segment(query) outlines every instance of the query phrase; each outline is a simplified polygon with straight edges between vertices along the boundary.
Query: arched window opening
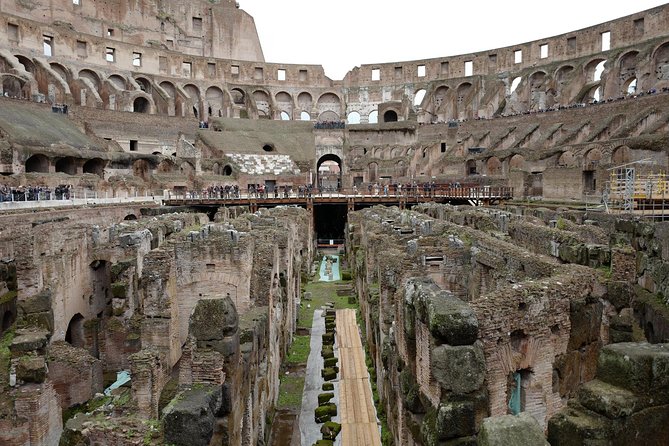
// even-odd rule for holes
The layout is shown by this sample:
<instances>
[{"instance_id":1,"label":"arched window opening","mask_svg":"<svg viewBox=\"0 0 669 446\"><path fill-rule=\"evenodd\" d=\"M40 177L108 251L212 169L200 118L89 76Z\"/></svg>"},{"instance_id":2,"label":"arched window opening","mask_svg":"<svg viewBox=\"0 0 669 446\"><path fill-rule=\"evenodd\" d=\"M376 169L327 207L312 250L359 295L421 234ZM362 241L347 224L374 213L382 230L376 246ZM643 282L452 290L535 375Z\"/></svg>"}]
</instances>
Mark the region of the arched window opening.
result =
<instances>
[{"instance_id":1,"label":"arched window opening","mask_svg":"<svg viewBox=\"0 0 669 446\"><path fill-rule=\"evenodd\" d=\"M349 113L347 119L347 124L360 124L360 115L359 113L354 111Z\"/></svg>"},{"instance_id":2,"label":"arched window opening","mask_svg":"<svg viewBox=\"0 0 669 446\"><path fill-rule=\"evenodd\" d=\"M150 109L150 105L148 100L146 98L142 97L138 97L134 100L133 105L133 112L140 113L148 113Z\"/></svg>"},{"instance_id":3,"label":"arched window opening","mask_svg":"<svg viewBox=\"0 0 669 446\"><path fill-rule=\"evenodd\" d=\"M322 157L317 164L317 183L319 188L330 191L337 190L341 187L341 160L337 155L329 154Z\"/></svg>"},{"instance_id":4,"label":"arched window opening","mask_svg":"<svg viewBox=\"0 0 669 446\"><path fill-rule=\"evenodd\" d=\"M308 112L304 111L302 111L300 115L300 120L304 121L308 121L311 120L310 114Z\"/></svg>"},{"instance_id":5,"label":"arched window opening","mask_svg":"<svg viewBox=\"0 0 669 446\"><path fill-rule=\"evenodd\" d=\"M281 120L285 121L290 120L290 116L287 112L283 111L282 111L280 115L281 119Z\"/></svg>"},{"instance_id":6,"label":"arched window opening","mask_svg":"<svg viewBox=\"0 0 669 446\"><path fill-rule=\"evenodd\" d=\"M275 149L274 145L272 144L264 144L262 148L265 152L273 152Z\"/></svg>"},{"instance_id":7,"label":"arched window opening","mask_svg":"<svg viewBox=\"0 0 669 446\"><path fill-rule=\"evenodd\" d=\"M599 62L595 68L593 81L598 81L600 80L605 68L606 60Z\"/></svg>"},{"instance_id":8,"label":"arched window opening","mask_svg":"<svg viewBox=\"0 0 669 446\"><path fill-rule=\"evenodd\" d=\"M104 175L104 160L97 158L86 161L83 166L83 173L89 173L97 175L102 178Z\"/></svg>"},{"instance_id":9,"label":"arched window opening","mask_svg":"<svg viewBox=\"0 0 669 446\"><path fill-rule=\"evenodd\" d=\"M627 84L626 92L628 95L632 95L636 94L637 88L637 80L638 79L634 78L629 82L628 86Z\"/></svg>"},{"instance_id":10,"label":"arched window opening","mask_svg":"<svg viewBox=\"0 0 669 446\"><path fill-rule=\"evenodd\" d=\"M378 112L376 109L369 114L368 121L368 123L373 124L379 123L378 122Z\"/></svg>"},{"instance_id":11,"label":"arched window opening","mask_svg":"<svg viewBox=\"0 0 669 446\"><path fill-rule=\"evenodd\" d=\"M416 91L414 98L413 105L417 107L421 105L425 96L426 92L427 91L423 89Z\"/></svg>"},{"instance_id":12,"label":"arched window opening","mask_svg":"<svg viewBox=\"0 0 669 446\"><path fill-rule=\"evenodd\" d=\"M384 113L384 122L397 122L398 120L398 116L396 112L392 110L389 110Z\"/></svg>"},{"instance_id":13,"label":"arched window opening","mask_svg":"<svg viewBox=\"0 0 669 446\"><path fill-rule=\"evenodd\" d=\"M514 93L519 85L522 79L521 77L517 77L513 79L510 89L510 93Z\"/></svg>"},{"instance_id":14,"label":"arched window opening","mask_svg":"<svg viewBox=\"0 0 669 446\"><path fill-rule=\"evenodd\" d=\"M231 166L229 165L224 166L224 167L222 171L222 175L227 176L231 176L233 171Z\"/></svg>"}]
</instances>

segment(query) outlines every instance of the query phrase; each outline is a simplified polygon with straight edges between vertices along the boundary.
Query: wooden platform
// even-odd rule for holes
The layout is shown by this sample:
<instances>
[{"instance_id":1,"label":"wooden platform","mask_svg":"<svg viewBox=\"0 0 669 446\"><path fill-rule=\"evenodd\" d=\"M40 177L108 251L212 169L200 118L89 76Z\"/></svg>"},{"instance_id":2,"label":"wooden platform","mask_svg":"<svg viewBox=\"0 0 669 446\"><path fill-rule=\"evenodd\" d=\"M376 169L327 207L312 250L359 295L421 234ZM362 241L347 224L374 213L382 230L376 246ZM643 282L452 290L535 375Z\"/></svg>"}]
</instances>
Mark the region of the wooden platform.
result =
<instances>
[{"instance_id":1,"label":"wooden platform","mask_svg":"<svg viewBox=\"0 0 669 446\"><path fill-rule=\"evenodd\" d=\"M380 446L381 442L372 395L368 372L365 361L365 354L361 341L356 320L356 311L351 309L345 309L336 311L336 333L339 356L340 378L340 404L339 411L342 428L342 446Z\"/></svg>"}]
</instances>

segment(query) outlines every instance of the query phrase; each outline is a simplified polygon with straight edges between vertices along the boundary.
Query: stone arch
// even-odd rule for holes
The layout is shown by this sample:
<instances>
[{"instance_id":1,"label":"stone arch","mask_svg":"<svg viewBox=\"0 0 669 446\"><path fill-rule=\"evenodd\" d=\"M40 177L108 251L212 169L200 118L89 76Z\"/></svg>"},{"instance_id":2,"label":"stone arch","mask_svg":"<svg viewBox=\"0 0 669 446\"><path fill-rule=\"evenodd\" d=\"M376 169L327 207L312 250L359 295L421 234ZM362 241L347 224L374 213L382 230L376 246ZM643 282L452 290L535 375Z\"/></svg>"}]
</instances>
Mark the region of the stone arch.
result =
<instances>
[{"instance_id":1,"label":"stone arch","mask_svg":"<svg viewBox=\"0 0 669 446\"><path fill-rule=\"evenodd\" d=\"M563 84L567 82L568 78L573 72L575 68L571 65L563 65L555 70L554 77L558 84Z\"/></svg>"},{"instance_id":2,"label":"stone arch","mask_svg":"<svg viewBox=\"0 0 669 446\"><path fill-rule=\"evenodd\" d=\"M97 175L103 178L104 176L105 161L99 158L94 158L86 161L83 166L83 173L89 173Z\"/></svg>"},{"instance_id":3,"label":"stone arch","mask_svg":"<svg viewBox=\"0 0 669 446\"><path fill-rule=\"evenodd\" d=\"M233 169L231 165L227 164L223 167L221 174L224 176L231 176L233 173Z\"/></svg>"},{"instance_id":4,"label":"stone arch","mask_svg":"<svg viewBox=\"0 0 669 446\"><path fill-rule=\"evenodd\" d=\"M473 89L473 85L469 82L464 82L457 86L456 93L456 105L457 113L454 115L459 119L464 119L470 116L472 111L468 109L467 105L471 102L470 96Z\"/></svg>"},{"instance_id":5,"label":"stone arch","mask_svg":"<svg viewBox=\"0 0 669 446\"><path fill-rule=\"evenodd\" d=\"M271 102L270 95L264 90L259 89L254 91L252 95L255 103L259 118L271 119Z\"/></svg>"},{"instance_id":6,"label":"stone arch","mask_svg":"<svg viewBox=\"0 0 669 446\"><path fill-rule=\"evenodd\" d=\"M339 121L340 119L339 115L336 113L332 111L328 110L320 114L318 120L320 122Z\"/></svg>"},{"instance_id":7,"label":"stone arch","mask_svg":"<svg viewBox=\"0 0 669 446\"><path fill-rule=\"evenodd\" d=\"M599 165L601 161L602 157L602 151L598 148L592 148L586 152L583 158L584 162L584 170L595 170Z\"/></svg>"},{"instance_id":8,"label":"stone arch","mask_svg":"<svg viewBox=\"0 0 669 446\"><path fill-rule=\"evenodd\" d=\"M189 100L189 104L192 108L192 113L188 115L198 118L202 115L201 105L200 90L196 85L192 84L187 84L182 88L188 96Z\"/></svg>"},{"instance_id":9,"label":"stone arch","mask_svg":"<svg viewBox=\"0 0 669 446\"><path fill-rule=\"evenodd\" d=\"M388 111L384 112L383 118L383 122L397 122L398 120L398 115L396 111L394 110L386 110Z\"/></svg>"},{"instance_id":10,"label":"stone arch","mask_svg":"<svg viewBox=\"0 0 669 446\"><path fill-rule=\"evenodd\" d=\"M368 123L371 124L377 124L378 122L378 110L373 110L368 116Z\"/></svg>"},{"instance_id":11,"label":"stone arch","mask_svg":"<svg viewBox=\"0 0 669 446\"><path fill-rule=\"evenodd\" d=\"M498 157L492 156L486 160L485 164L486 168L486 174L490 176L496 176L502 174L502 163Z\"/></svg>"},{"instance_id":12,"label":"stone arch","mask_svg":"<svg viewBox=\"0 0 669 446\"><path fill-rule=\"evenodd\" d=\"M615 166L626 164L631 162L631 151L629 147L624 145L616 148L613 152L611 156L611 164Z\"/></svg>"},{"instance_id":13,"label":"stone arch","mask_svg":"<svg viewBox=\"0 0 669 446\"><path fill-rule=\"evenodd\" d=\"M16 59L18 59L19 63L24 67L25 71L31 73L34 77L36 73L35 65L33 61L29 58L25 56L21 55L15 55Z\"/></svg>"},{"instance_id":14,"label":"stone arch","mask_svg":"<svg viewBox=\"0 0 669 446\"><path fill-rule=\"evenodd\" d=\"M61 77L63 81L67 82L72 78L71 73L69 69L63 65L59 63L55 62L51 62L50 64L50 68Z\"/></svg>"},{"instance_id":15,"label":"stone arch","mask_svg":"<svg viewBox=\"0 0 669 446\"><path fill-rule=\"evenodd\" d=\"M55 171L65 173L71 175L76 175L77 171L77 163L74 157L64 157L57 160L55 164Z\"/></svg>"},{"instance_id":16,"label":"stone arch","mask_svg":"<svg viewBox=\"0 0 669 446\"><path fill-rule=\"evenodd\" d=\"M222 117L223 115L222 111L224 104L224 95L223 91L219 88L215 86L211 86L206 90L205 95L205 100L208 117Z\"/></svg>"},{"instance_id":17,"label":"stone arch","mask_svg":"<svg viewBox=\"0 0 669 446\"><path fill-rule=\"evenodd\" d=\"M530 87L531 91L538 90L542 88L546 79L546 72L539 70L541 71L537 71L530 75L529 80Z\"/></svg>"},{"instance_id":18,"label":"stone arch","mask_svg":"<svg viewBox=\"0 0 669 446\"><path fill-rule=\"evenodd\" d=\"M190 175L195 173L195 168L190 162L186 161L183 161L179 167L180 173L184 174L185 175Z\"/></svg>"},{"instance_id":19,"label":"stone arch","mask_svg":"<svg viewBox=\"0 0 669 446\"><path fill-rule=\"evenodd\" d=\"M390 154L390 158L397 158L402 156L403 151L401 147L395 147L391 149Z\"/></svg>"},{"instance_id":20,"label":"stone arch","mask_svg":"<svg viewBox=\"0 0 669 446\"><path fill-rule=\"evenodd\" d=\"M65 337L65 341L75 347L84 348L85 344L84 325L84 317L80 313L76 313L69 321Z\"/></svg>"},{"instance_id":21,"label":"stone arch","mask_svg":"<svg viewBox=\"0 0 669 446\"><path fill-rule=\"evenodd\" d=\"M558 159L557 164L560 167L574 167L576 164L576 158L574 155L572 151L566 150L568 151L563 152Z\"/></svg>"},{"instance_id":22,"label":"stone arch","mask_svg":"<svg viewBox=\"0 0 669 446\"><path fill-rule=\"evenodd\" d=\"M652 60L654 70L657 80L662 81L669 81L669 42L665 42L656 48L653 53Z\"/></svg>"},{"instance_id":23,"label":"stone arch","mask_svg":"<svg viewBox=\"0 0 669 446\"><path fill-rule=\"evenodd\" d=\"M282 110L280 113L280 120L287 121L287 120L291 120L290 114L286 111Z\"/></svg>"},{"instance_id":24,"label":"stone arch","mask_svg":"<svg viewBox=\"0 0 669 446\"><path fill-rule=\"evenodd\" d=\"M338 189L341 187L342 161L340 157L334 154L324 154L317 162L317 185L322 188L334 188Z\"/></svg>"},{"instance_id":25,"label":"stone arch","mask_svg":"<svg viewBox=\"0 0 669 446\"><path fill-rule=\"evenodd\" d=\"M25 85L25 81L19 77L12 74L4 73L0 75L1 80L2 78L2 91L0 93L8 97L17 98L23 98L23 88Z\"/></svg>"},{"instance_id":26,"label":"stone arch","mask_svg":"<svg viewBox=\"0 0 669 446\"><path fill-rule=\"evenodd\" d=\"M108 82L112 85L119 90L126 90L127 88L127 82L125 78L120 75L116 74L111 74L107 79Z\"/></svg>"},{"instance_id":27,"label":"stone arch","mask_svg":"<svg viewBox=\"0 0 669 446\"><path fill-rule=\"evenodd\" d=\"M288 114L291 120L293 116L293 98L289 93L285 91L280 91L275 96L275 101L278 109Z\"/></svg>"},{"instance_id":28,"label":"stone arch","mask_svg":"<svg viewBox=\"0 0 669 446\"><path fill-rule=\"evenodd\" d=\"M310 111L313 106L313 98L311 94L307 92L303 92L298 95L297 100L298 107L303 110Z\"/></svg>"},{"instance_id":29,"label":"stone arch","mask_svg":"<svg viewBox=\"0 0 669 446\"><path fill-rule=\"evenodd\" d=\"M99 95L100 91L101 83L101 79L99 75L95 71L88 69L84 69L79 71L78 76L80 79L84 79L91 83L97 94Z\"/></svg>"},{"instance_id":30,"label":"stone arch","mask_svg":"<svg viewBox=\"0 0 669 446\"><path fill-rule=\"evenodd\" d=\"M152 93L152 83L148 78L141 76L139 76L134 78L137 83L139 86L141 91L145 92L146 94L151 95Z\"/></svg>"},{"instance_id":31,"label":"stone arch","mask_svg":"<svg viewBox=\"0 0 669 446\"><path fill-rule=\"evenodd\" d=\"M600 81L603 73L606 69L606 64L607 60L603 58L594 58L584 66L584 71L586 82L596 82Z\"/></svg>"},{"instance_id":32,"label":"stone arch","mask_svg":"<svg viewBox=\"0 0 669 446\"><path fill-rule=\"evenodd\" d=\"M137 96L133 101L133 112L138 113L145 113L147 114L151 112L151 103L146 97L142 96Z\"/></svg>"},{"instance_id":33,"label":"stone arch","mask_svg":"<svg viewBox=\"0 0 669 446\"><path fill-rule=\"evenodd\" d=\"M49 172L49 162L48 158L44 155L40 154L35 154L28 158L25 163L25 172L28 173L32 172L47 173Z\"/></svg>"},{"instance_id":34,"label":"stone arch","mask_svg":"<svg viewBox=\"0 0 669 446\"><path fill-rule=\"evenodd\" d=\"M341 104L341 100L338 95L332 92L327 92L322 94L319 98L317 102L317 106L321 114L327 111L330 111L337 115L337 121L342 114Z\"/></svg>"},{"instance_id":35,"label":"stone arch","mask_svg":"<svg viewBox=\"0 0 669 446\"><path fill-rule=\"evenodd\" d=\"M232 88L230 91L231 96L234 104L243 105L245 104L245 100L246 96L245 92L240 88Z\"/></svg>"},{"instance_id":36,"label":"stone arch","mask_svg":"<svg viewBox=\"0 0 669 446\"><path fill-rule=\"evenodd\" d=\"M167 94L170 98L176 98L176 88L174 84L172 82L168 81L164 81L159 84L159 85Z\"/></svg>"},{"instance_id":37,"label":"stone arch","mask_svg":"<svg viewBox=\"0 0 669 446\"><path fill-rule=\"evenodd\" d=\"M302 111L300 114L300 120L304 121L308 121L311 120L311 117L309 113L305 111Z\"/></svg>"},{"instance_id":38,"label":"stone arch","mask_svg":"<svg viewBox=\"0 0 669 446\"><path fill-rule=\"evenodd\" d=\"M525 168L525 159L522 155L518 154L514 154L509 160L509 170L524 170Z\"/></svg>"}]
</instances>

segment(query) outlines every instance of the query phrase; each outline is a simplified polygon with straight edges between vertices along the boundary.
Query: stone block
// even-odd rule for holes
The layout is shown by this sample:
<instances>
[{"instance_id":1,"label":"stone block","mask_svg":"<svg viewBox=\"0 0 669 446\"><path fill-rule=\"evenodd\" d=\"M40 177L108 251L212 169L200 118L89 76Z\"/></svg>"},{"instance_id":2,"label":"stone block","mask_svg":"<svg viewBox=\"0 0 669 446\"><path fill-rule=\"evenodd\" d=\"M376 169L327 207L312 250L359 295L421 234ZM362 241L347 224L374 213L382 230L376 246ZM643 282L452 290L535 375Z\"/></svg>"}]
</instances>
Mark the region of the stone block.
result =
<instances>
[{"instance_id":1,"label":"stone block","mask_svg":"<svg viewBox=\"0 0 669 446\"><path fill-rule=\"evenodd\" d=\"M548 420L547 435L547 439L551 446L560 446L609 445L615 429L614 423L605 417L592 412L579 410L572 407L568 407L563 409ZM583 440L587 439L587 443Z\"/></svg>"},{"instance_id":2,"label":"stone block","mask_svg":"<svg viewBox=\"0 0 669 446\"><path fill-rule=\"evenodd\" d=\"M164 410L163 422L164 440L166 444L172 444L176 446L208 446L214 430L215 420L215 415L221 410L222 396L221 386L198 384L191 389L181 392Z\"/></svg>"},{"instance_id":3,"label":"stone block","mask_svg":"<svg viewBox=\"0 0 669 446\"><path fill-rule=\"evenodd\" d=\"M640 403L633 393L629 391L595 379L581 386L578 391L578 399L581 405L588 409L612 419L626 417L638 410Z\"/></svg>"},{"instance_id":4,"label":"stone block","mask_svg":"<svg viewBox=\"0 0 669 446\"><path fill-rule=\"evenodd\" d=\"M572 300L570 303L570 311L571 329L568 347L569 350L576 350L586 345L599 340L603 306L599 301L592 303L587 302L584 300Z\"/></svg>"},{"instance_id":5,"label":"stone block","mask_svg":"<svg viewBox=\"0 0 669 446\"><path fill-rule=\"evenodd\" d=\"M543 430L537 421L530 415L524 412L516 416L510 415L485 419L478 437L478 446L547 446L549 445L544 436Z\"/></svg>"},{"instance_id":6,"label":"stone block","mask_svg":"<svg viewBox=\"0 0 669 446\"><path fill-rule=\"evenodd\" d=\"M225 298L215 299L205 299L199 300L190 318L189 332L199 341L206 341L223 340L228 337L235 334L238 330L239 319L235 305L231 298L226 296Z\"/></svg>"},{"instance_id":7,"label":"stone block","mask_svg":"<svg viewBox=\"0 0 669 446\"><path fill-rule=\"evenodd\" d=\"M621 387L637 394L646 395L653 394L656 399L656 404L669 404L669 344L627 343L611 344L603 348L599 357L597 372L597 377L604 382Z\"/></svg>"},{"instance_id":8,"label":"stone block","mask_svg":"<svg viewBox=\"0 0 669 446\"><path fill-rule=\"evenodd\" d=\"M45 349L48 342L48 333L44 331L38 331L18 330L9 348L14 356L24 353L36 351L39 352L44 352Z\"/></svg>"},{"instance_id":9,"label":"stone block","mask_svg":"<svg viewBox=\"0 0 669 446\"><path fill-rule=\"evenodd\" d=\"M442 388L449 390L457 394L466 394L474 391L478 389L483 385L485 377L485 357L481 346L478 344L467 346L458 346L442 345L434 348L432 352L431 359L432 374L435 378Z\"/></svg>"},{"instance_id":10,"label":"stone block","mask_svg":"<svg viewBox=\"0 0 669 446\"><path fill-rule=\"evenodd\" d=\"M43 356L22 356L19 360L16 369L16 373L17 379L24 382L37 383L42 383L46 378L46 363Z\"/></svg>"},{"instance_id":11,"label":"stone block","mask_svg":"<svg viewBox=\"0 0 669 446\"><path fill-rule=\"evenodd\" d=\"M474 403L467 401L462 402L457 402L441 403L437 411L436 424L435 428L437 436L440 440L446 440L458 437L464 437L476 434Z\"/></svg>"}]
</instances>

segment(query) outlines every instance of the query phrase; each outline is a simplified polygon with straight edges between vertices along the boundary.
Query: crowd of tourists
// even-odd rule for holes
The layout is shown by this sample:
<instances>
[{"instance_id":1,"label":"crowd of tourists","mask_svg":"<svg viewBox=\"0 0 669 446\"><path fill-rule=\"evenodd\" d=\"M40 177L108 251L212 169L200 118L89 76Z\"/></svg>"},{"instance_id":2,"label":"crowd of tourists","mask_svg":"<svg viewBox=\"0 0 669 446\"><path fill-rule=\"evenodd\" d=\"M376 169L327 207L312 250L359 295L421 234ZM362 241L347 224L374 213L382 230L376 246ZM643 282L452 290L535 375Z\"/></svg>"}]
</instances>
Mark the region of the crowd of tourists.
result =
<instances>
[{"instance_id":1,"label":"crowd of tourists","mask_svg":"<svg viewBox=\"0 0 669 446\"><path fill-rule=\"evenodd\" d=\"M314 124L314 128L317 129L344 129L346 125L347 124L343 121L319 121Z\"/></svg>"},{"instance_id":2,"label":"crowd of tourists","mask_svg":"<svg viewBox=\"0 0 669 446\"><path fill-rule=\"evenodd\" d=\"M58 185L53 190L47 186L26 186L12 187L5 185L0 185L0 202L15 201L57 200L70 199L72 190L73 189L72 185Z\"/></svg>"}]
</instances>

